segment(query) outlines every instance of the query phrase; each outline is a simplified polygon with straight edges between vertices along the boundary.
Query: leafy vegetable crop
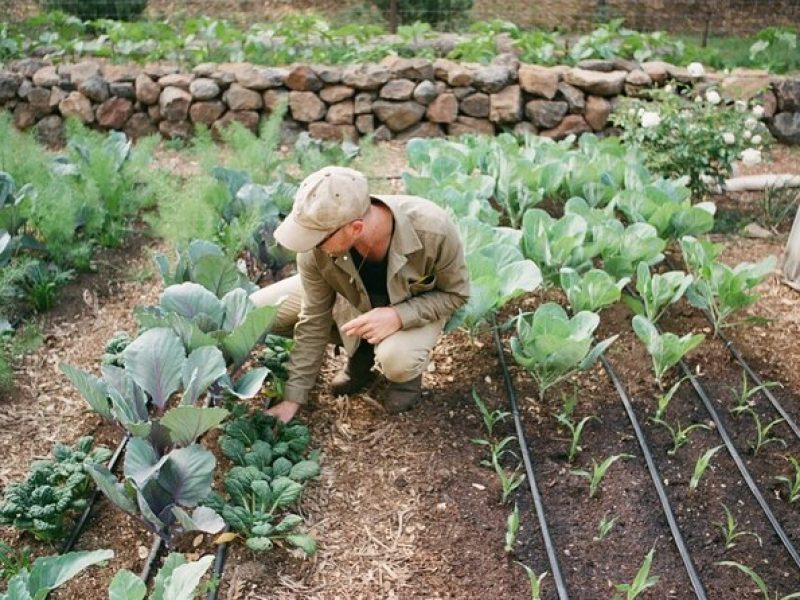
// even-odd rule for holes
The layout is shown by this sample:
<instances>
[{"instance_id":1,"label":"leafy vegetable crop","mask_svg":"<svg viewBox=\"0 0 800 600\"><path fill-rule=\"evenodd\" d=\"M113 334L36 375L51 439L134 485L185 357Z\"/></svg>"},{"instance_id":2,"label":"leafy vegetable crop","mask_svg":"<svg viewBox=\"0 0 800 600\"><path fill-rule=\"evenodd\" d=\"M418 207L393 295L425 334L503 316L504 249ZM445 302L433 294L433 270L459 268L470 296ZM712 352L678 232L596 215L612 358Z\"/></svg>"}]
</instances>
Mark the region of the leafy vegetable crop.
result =
<instances>
[{"instance_id":1,"label":"leafy vegetable crop","mask_svg":"<svg viewBox=\"0 0 800 600\"><path fill-rule=\"evenodd\" d=\"M57 442L52 449L52 459L35 461L24 481L6 486L0 506L0 522L31 533L38 539L50 542L56 542L66 537L73 520L86 506L94 486L86 470L89 465L108 461L113 453L105 447L92 448L94 438L87 436L79 439L73 448Z\"/></svg>"},{"instance_id":2,"label":"leafy vegetable crop","mask_svg":"<svg viewBox=\"0 0 800 600\"><path fill-rule=\"evenodd\" d=\"M586 370L591 367L618 336L614 336L593 345L593 334L599 323L599 315L586 311L580 312L570 319L562 307L553 303L545 303L533 313L520 314L516 319L517 325L517 335L511 339L511 348L514 359L528 371L537 383L540 401L546 390L575 372Z\"/></svg>"}]
</instances>

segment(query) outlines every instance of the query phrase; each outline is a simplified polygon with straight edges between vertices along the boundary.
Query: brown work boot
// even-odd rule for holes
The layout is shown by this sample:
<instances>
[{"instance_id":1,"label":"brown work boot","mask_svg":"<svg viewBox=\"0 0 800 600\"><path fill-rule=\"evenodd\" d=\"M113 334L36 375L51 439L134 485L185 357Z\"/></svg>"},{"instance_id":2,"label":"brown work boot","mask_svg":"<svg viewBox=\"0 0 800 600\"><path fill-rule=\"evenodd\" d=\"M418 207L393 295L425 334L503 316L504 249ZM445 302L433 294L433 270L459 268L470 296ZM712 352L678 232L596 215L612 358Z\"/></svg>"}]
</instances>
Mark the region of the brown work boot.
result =
<instances>
[{"instance_id":1,"label":"brown work boot","mask_svg":"<svg viewBox=\"0 0 800 600\"><path fill-rule=\"evenodd\" d=\"M362 341L353 356L349 357L345 368L334 377L330 385L331 391L334 395L344 395L356 393L363 390L373 383L375 379L375 373L371 371L374 364L374 348L372 345Z\"/></svg>"},{"instance_id":2,"label":"brown work boot","mask_svg":"<svg viewBox=\"0 0 800 600\"><path fill-rule=\"evenodd\" d=\"M421 397L422 374L409 381L400 383L392 382L389 384L383 404L386 411L390 414L397 414L408 410L414 407L419 401Z\"/></svg>"}]
</instances>

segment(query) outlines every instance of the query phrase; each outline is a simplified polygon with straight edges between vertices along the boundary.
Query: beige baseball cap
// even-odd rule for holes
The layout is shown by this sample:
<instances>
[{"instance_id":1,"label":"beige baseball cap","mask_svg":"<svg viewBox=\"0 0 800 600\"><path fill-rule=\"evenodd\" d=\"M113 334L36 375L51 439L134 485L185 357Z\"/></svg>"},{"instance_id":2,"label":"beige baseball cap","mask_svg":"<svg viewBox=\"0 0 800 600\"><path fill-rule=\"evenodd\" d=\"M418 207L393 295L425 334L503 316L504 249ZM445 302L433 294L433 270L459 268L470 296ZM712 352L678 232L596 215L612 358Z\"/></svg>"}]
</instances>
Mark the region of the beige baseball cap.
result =
<instances>
[{"instance_id":1,"label":"beige baseball cap","mask_svg":"<svg viewBox=\"0 0 800 600\"><path fill-rule=\"evenodd\" d=\"M358 171L346 167L330 166L315 172L308 176L300 185L295 195L293 207L290 213L275 231L275 239L283 246L295 252L306 252L318 245L324 238L347 223L364 217L370 206L367 178Z\"/></svg>"}]
</instances>

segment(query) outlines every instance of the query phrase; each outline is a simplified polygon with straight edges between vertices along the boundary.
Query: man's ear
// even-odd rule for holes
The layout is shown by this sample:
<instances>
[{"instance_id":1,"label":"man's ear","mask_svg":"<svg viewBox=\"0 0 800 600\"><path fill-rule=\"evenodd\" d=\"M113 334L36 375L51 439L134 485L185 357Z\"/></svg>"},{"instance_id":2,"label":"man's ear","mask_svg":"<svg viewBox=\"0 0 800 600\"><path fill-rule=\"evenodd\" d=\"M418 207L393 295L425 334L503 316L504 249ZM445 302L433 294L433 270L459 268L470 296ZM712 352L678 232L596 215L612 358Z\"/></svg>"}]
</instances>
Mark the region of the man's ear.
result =
<instances>
[{"instance_id":1,"label":"man's ear","mask_svg":"<svg viewBox=\"0 0 800 600\"><path fill-rule=\"evenodd\" d=\"M351 222L350 224L352 228L352 233L357 236L363 232L364 226L364 219L358 219Z\"/></svg>"}]
</instances>

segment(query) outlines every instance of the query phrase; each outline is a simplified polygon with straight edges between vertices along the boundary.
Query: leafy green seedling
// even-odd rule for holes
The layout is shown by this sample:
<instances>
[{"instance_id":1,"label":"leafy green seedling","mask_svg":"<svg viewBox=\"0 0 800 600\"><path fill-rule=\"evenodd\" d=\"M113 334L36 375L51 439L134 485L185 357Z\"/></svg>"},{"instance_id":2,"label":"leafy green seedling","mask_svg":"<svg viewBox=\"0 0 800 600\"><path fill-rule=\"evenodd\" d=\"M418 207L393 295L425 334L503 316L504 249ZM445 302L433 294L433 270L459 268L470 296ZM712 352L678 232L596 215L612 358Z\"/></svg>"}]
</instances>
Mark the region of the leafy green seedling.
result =
<instances>
[{"instance_id":1,"label":"leafy green seedling","mask_svg":"<svg viewBox=\"0 0 800 600\"><path fill-rule=\"evenodd\" d=\"M594 541L600 541L606 538L615 524L618 519L618 516L614 516L610 518L608 514L607 514L602 517L600 522L598 525L598 535L593 538Z\"/></svg>"},{"instance_id":2,"label":"leafy green seedling","mask_svg":"<svg viewBox=\"0 0 800 600\"><path fill-rule=\"evenodd\" d=\"M756 411L749 409L745 411L750 413L753 419L756 430L756 439L750 444L754 455L764 446L770 443L778 443L785 447L787 445L786 441L779 437L773 436L771 434L772 429L777 425L785 421L782 419L777 419L765 425L761 421Z\"/></svg>"},{"instance_id":3,"label":"leafy green seedling","mask_svg":"<svg viewBox=\"0 0 800 600\"><path fill-rule=\"evenodd\" d=\"M170 553L155 578L152 598L194 598L198 589L201 585L201 579L210 567L214 559L213 555L207 555L196 561L187 561L182 553ZM112 580L109 590L109 598L123 598L127 600L144 600L147 592L147 587L144 581L129 570L121 569Z\"/></svg>"},{"instance_id":4,"label":"leafy green seedling","mask_svg":"<svg viewBox=\"0 0 800 600\"><path fill-rule=\"evenodd\" d=\"M659 579L659 576L650 576L649 574L654 554L654 547L647 554L637 574L632 583L628 584L618 584L615 586L618 591L625 593L625 597L619 594L615 596L615 600L633 600L647 589L655 586Z\"/></svg>"},{"instance_id":5,"label":"leafy green seedling","mask_svg":"<svg viewBox=\"0 0 800 600\"><path fill-rule=\"evenodd\" d=\"M793 466L795 471L793 479L783 476L777 476L776 479L787 485L789 489L788 502L793 503L800 499L800 464L795 457L791 456L787 458Z\"/></svg>"},{"instance_id":6,"label":"leafy green seedling","mask_svg":"<svg viewBox=\"0 0 800 600\"><path fill-rule=\"evenodd\" d=\"M680 423L676 422L675 427L672 426L667 422L663 420L654 418L653 422L662 426L668 430L672 438L673 444L673 448L667 451L667 455L674 456L678 450L688 442L688 437L690 432L696 429L710 429L707 425L699 423L690 425L685 428L681 428Z\"/></svg>"},{"instance_id":7,"label":"leafy green seedling","mask_svg":"<svg viewBox=\"0 0 800 600\"><path fill-rule=\"evenodd\" d=\"M762 544L762 540L756 533L745 531L737 531L737 525L736 521L728 507L724 504L722 504L725 514L725 522L713 523L721 530L725 543L725 549L728 550L734 547L737 539L746 536L752 536L757 540L760 547Z\"/></svg>"},{"instance_id":8,"label":"leafy green seedling","mask_svg":"<svg viewBox=\"0 0 800 600\"><path fill-rule=\"evenodd\" d=\"M510 413L499 409L489 411L485 404L478 395L477 391L473 388L472 393L474 401L480 412L489 437L493 436L493 430L495 425L511 415Z\"/></svg>"},{"instance_id":9,"label":"leafy green seedling","mask_svg":"<svg viewBox=\"0 0 800 600\"><path fill-rule=\"evenodd\" d=\"M531 568L524 564L517 561L518 564L524 568L529 579L531 594L531 600L541 600L541 583L548 573L544 572L537 576Z\"/></svg>"},{"instance_id":10,"label":"leafy green seedling","mask_svg":"<svg viewBox=\"0 0 800 600\"><path fill-rule=\"evenodd\" d=\"M689 485L692 490L696 489L701 479L709 465L712 458L724 445L718 445L707 450L698 460L695 465L693 474L690 480L690 484Z\"/></svg>"},{"instance_id":11,"label":"leafy green seedling","mask_svg":"<svg viewBox=\"0 0 800 600\"><path fill-rule=\"evenodd\" d=\"M714 328L714 335L718 334L720 330L753 319L746 319L737 323L728 322L732 314L756 302L761 296L757 293L749 293L775 268L776 258L770 255L758 263L741 263L731 268L716 259L722 247L701 242L690 236L684 236L680 242L685 262L693 273L695 279L685 294L690 304L705 311L710 315Z\"/></svg>"},{"instance_id":12,"label":"leafy green seedling","mask_svg":"<svg viewBox=\"0 0 800 600\"><path fill-rule=\"evenodd\" d=\"M572 474L582 477L584 477L590 481L589 494L590 499L596 496L600 484L607 471L613 463L622 458L632 458L632 455L627 454L611 455L598 465L593 457L593 467L592 472L580 469L572 470Z\"/></svg>"},{"instance_id":13,"label":"leafy green seedling","mask_svg":"<svg viewBox=\"0 0 800 600\"><path fill-rule=\"evenodd\" d=\"M27 545L19 549L14 548L4 542L0 541L0 579L9 579L24 568L30 571L33 562L31 550Z\"/></svg>"},{"instance_id":14,"label":"leafy green seedling","mask_svg":"<svg viewBox=\"0 0 800 600\"><path fill-rule=\"evenodd\" d=\"M598 311L619 301L621 294L621 290L630 280L629 278L615 279L605 271L597 269L592 269L581 276L573 269L565 267L560 270L560 283L562 288L567 296L572 313L577 313L581 311Z\"/></svg>"},{"instance_id":15,"label":"leafy green seedling","mask_svg":"<svg viewBox=\"0 0 800 600\"><path fill-rule=\"evenodd\" d=\"M37 558L30 569L23 567L9 580L6 594L0 591L0 600L16 600L20 598L29 598L40 599L44 598L54 589L60 586L90 566L110 560L114 555L113 550L98 550L94 551L77 551L57 556L46 556Z\"/></svg>"},{"instance_id":16,"label":"leafy green seedling","mask_svg":"<svg viewBox=\"0 0 800 600\"><path fill-rule=\"evenodd\" d=\"M562 307L554 303L545 303L533 313L520 314L516 319L517 333L511 340L511 349L515 360L529 372L537 384L540 401L543 400L546 390L574 373L589 369L618 336L613 336L603 341L593 345L593 334L599 323L599 318L597 314L585 311L579 313L570 319Z\"/></svg>"},{"instance_id":17,"label":"leafy green seedling","mask_svg":"<svg viewBox=\"0 0 800 600\"><path fill-rule=\"evenodd\" d=\"M742 370L741 388L737 390L734 386L730 387L736 406L729 411L733 414L739 414L746 411L755 405L755 400L751 399L754 395L767 388L778 386L783 387L781 383L777 382L769 382L750 388L746 371Z\"/></svg>"},{"instance_id":18,"label":"leafy green seedling","mask_svg":"<svg viewBox=\"0 0 800 600\"><path fill-rule=\"evenodd\" d=\"M501 501L504 505L508 500L513 492L522 484L525 479L525 475L520 473L521 465L517 465L513 472L509 473L499 462L495 454L492 458L492 464L499 479L501 484L501 489L502 497Z\"/></svg>"},{"instance_id":19,"label":"leafy green seedling","mask_svg":"<svg viewBox=\"0 0 800 600\"><path fill-rule=\"evenodd\" d=\"M716 565L734 567L749 576L757 586L763 595L764 600L770 600L770 594L765 582L754 570L747 566L735 561L720 561L715 563ZM773 596L775 600L790 600L800 598L800 591L779 597L777 593Z\"/></svg>"},{"instance_id":20,"label":"leafy green seedling","mask_svg":"<svg viewBox=\"0 0 800 600\"><path fill-rule=\"evenodd\" d=\"M570 398L566 394L562 394L563 406L562 411L555 415L557 422L565 427L570 431L571 439L567 459L570 464L574 461L575 457L581 452L580 439L584 428L589 421L594 420L601 422L599 417L592 415L584 417L579 421L573 420L572 415L577 401L575 393Z\"/></svg>"},{"instance_id":21,"label":"leafy green seedling","mask_svg":"<svg viewBox=\"0 0 800 600\"><path fill-rule=\"evenodd\" d=\"M513 553L515 544L520 525L519 512L517 504L515 503L513 511L509 515L507 519L505 538L505 553Z\"/></svg>"},{"instance_id":22,"label":"leafy green seedling","mask_svg":"<svg viewBox=\"0 0 800 600\"><path fill-rule=\"evenodd\" d=\"M693 276L680 271L672 271L662 274L651 274L649 265L645 262L640 262L637 268L636 289L642 301L637 308L637 314L642 314L649 319L652 323L656 323L661 317L668 306L678 301L684 294L693 280Z\"/></svg>"},{"instance_id":23,"label":"leafy green seedling","mask_svg":"<svg viewBox=\"0 0 800 600\"><path fill-rule=\"evenodd\" d=\"M701 343L705 337L701 334L688 334L681 337L669 332L659 333L653 323L644 316L635 315L632 322L635 333L644 344L651 356L656 379L660 386L666 371L681 360L687 353Z\"/></svg>"},{"instance_id":24,"label":"leafy green seedling","mask_svg":"<svg viewBox=\"0 0 800 600\"><path fill-rule=\"evenodd\" d=\"M657 409L653 419L655 421L663 419L665 413L671 401L683 382L690 378L684 377L675 383L665 394L661 395L657 398Z\"/></svg>"}]
</instances>

